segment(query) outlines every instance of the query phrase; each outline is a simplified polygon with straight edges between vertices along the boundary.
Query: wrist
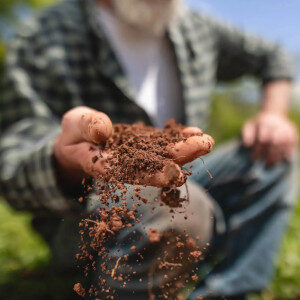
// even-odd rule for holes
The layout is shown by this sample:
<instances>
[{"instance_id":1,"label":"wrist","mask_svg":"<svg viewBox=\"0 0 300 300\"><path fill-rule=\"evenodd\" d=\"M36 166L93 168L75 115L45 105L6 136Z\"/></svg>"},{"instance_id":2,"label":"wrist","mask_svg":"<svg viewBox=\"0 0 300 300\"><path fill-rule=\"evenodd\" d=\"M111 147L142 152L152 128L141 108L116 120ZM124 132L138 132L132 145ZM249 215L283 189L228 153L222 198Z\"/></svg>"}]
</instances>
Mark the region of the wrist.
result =
<instances>
[{"instance_id":1,"label":"wrist","mask_svg":"<svg viewBox=\"0 0 300 300\"><path fill-rule=\"evenodd\" d=\"M282 111L280 110L272 109L262 108L259 112L260 115L270 115L275 116L282 117L286 118L287 116L287 112Z\"/></svg>"},{"instance_id":2,"label":"wrist","mask_svg":"<svg viewBox=\"0 0 300 300\"><path fill-rule=\"evenodd\" d=\"M290 100L291 88L291 83L285 80L281 80L279 81L274 81L269 83L264 86L263 93L262 112L282 116L287 116L288 114Z\"/></svg>"},{"instance_id":3,"label":"wrist","mask_svg":"<svg viewBox=\"0 0 300 300\"><path fill-rule=\"evenodd\" d=\"M278 108L266 105L265 106L264 104L259 113L261 114L265 114L278 116L283 117L287 117L288 113L288 109L287 108L283 109L278 109Z\"/></svg>"}]
</instances>

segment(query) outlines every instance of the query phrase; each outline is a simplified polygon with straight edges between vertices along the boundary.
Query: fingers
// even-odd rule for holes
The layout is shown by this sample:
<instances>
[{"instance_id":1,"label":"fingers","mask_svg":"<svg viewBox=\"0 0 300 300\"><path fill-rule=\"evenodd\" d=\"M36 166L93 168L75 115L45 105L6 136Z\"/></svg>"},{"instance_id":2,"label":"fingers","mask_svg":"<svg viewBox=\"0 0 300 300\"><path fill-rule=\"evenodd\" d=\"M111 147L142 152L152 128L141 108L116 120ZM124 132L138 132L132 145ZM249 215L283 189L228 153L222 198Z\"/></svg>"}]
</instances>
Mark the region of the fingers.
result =
<instances>
[{"instance_id":1,"label":"fingers","mask_svg":"<svg viewBox=\"0 0 300 300\"><path fill-rule=\"evenodd\" d=\"M290 160L293 156L296 149L298 133L295 127L288 119L277 116L264 116L261 117L250 121L245 125L242 133L244 146L252 147L252 154L251 156L253 160L263 159L269 167L283 160Z\"/></svg>"},{"instance_id":2,"label":"fingers","mask_svg":"<svg viewBox=\"0 0 300 300\"><path fill-rule=\"evenodd\" d=\"M142 173L137 174L137 178L135 182L135 184L139 185L143 185L161 187L165 187L174 185L176 186L180 186L185 183L184 182L184 177L183 173L181 169L177 164L170 162L170 163L166 165L163 169L163 170L155 172L154 174L149 174L145 172L140 172Z\"/></svg>"},{"instance_id":3,"label":"fingers","mask_svg":"<svg viewBox=\"0 0 300 300\"><path fill-rule=\"evenodd\" d=\"M74 144L85 141L93 143L99 143L109 138L112 133L113 129L112 124L108 116L101 112L91 109L87 107L77 107L67 112L63 117L62 124L62 129L64 137L65 144Z\"/></svg>"},{"instance_id":4,"label":"fingers","mask_svg":"<svg viewBox=\"0 0 300 300\"><path fill-rule=\"evenodd\" d=\"M180 142L174 145L169 145L168 150L175 163L182 165L192 161L197 158L210 152L215 144L214 139L210 136L206 134L198 135L191 136L185 141Z\"/></svg>"},{"instance_id":5,"label":"fingers","mask_svg":"<svg viewBox=\"0 0 300 300\"><path fill-rule=\"evenodd\" d=\"M194 135L199 135L203 134L202 130L200 128L196 127L188 127L184 129L182 130L184 131L182 131L184 135L188 137Z\"/></svg>"},{"instance_id":6,"label":"fingers","mask_svg":"<svg viewBox=\"0 0 300 300\"><path fill-rule=\"evenodd\" d=\"M267 165L269 166L283 159L282 154L282 142L283 138L281 130L275 131L275 132L269 127L260 125L256 127L255 136L255 140L252 152L252 158L254 161L260 159L264 159Z\"/></svg>"},{"instance_id":7,"label":"fingers","mask_svg":"<svg viewBox=\"0 0 300 300\"><path fill-rule=\"evenodd\" d=\"M265 157L264 157L266 165L269 166L271 166L284 159L282 149L279 148L274 146L275 145L270 145L266 150Z\"/></svg>"},{"instance_id":8,"label":"fingers","mask_svg":"<svg viewBox=\"0 0 300 300\"><path fill-rule=\"evenodd\" d=\"M97 177L105 172L107 165L107 161L106 161L108 154L102 152L100 158L99 151L96 147L92 147L89 142L82 142L73 145L69 145L64 147L64 153L63 155L64 159L64 163L71 166L73 170L77 170L82 172L86 175L93 177Z\"/></svg>"},{"instance_id":9,"label":"fingers","mask_svg":"<svg viewBox=\"0 0 300 300\"><path fill-rule=\"evenodd\" d=\"M267 150L270 145L271 140L270 131L268 127L264 126L254 126L254 131L253 129L254 135L254 143L252 153L252 159L255 160L265 157L266 157Z\"/></svg>"},{"instance_id":10,"label":"fingers","mask_svg":"<svg viewBox=\"0 0 300 300\"><path fill-rule=\"evenodd\" d=\"M208 135L203 133L198 127L188 127L183 130L183 134L187 137L187 140L178 143L174 145L171 145L167 148L170 155L174 162L175 163L169 163L162 171L158 172L153 175L149 177L145 176L142 180L143 184L161 187L169 186L173 185L180 186L184 183L184 176L180 166L192 161L202 155L209 153L212 149L215 143L212 137Z\"/></svg>"},{"instance_id":11,"label":"fingers","mask_svg":"<svg viewBox=\"0 0 300 300\"><path fill-rule=\"evenodd\" d=\"M266 161L266 164L269 166L273 165L280 161L285 160L289 160L293 157L296 147L295 133L297 133L291 130L287 130L283 127L284 128L279 128L275 131L272 131L270 138L269 144L267 148L265 157Z\"/></svg>"},{"instance_id":12,"label":"fingers","mask_svg":"<svg viewBox=\"0 0 300 300\"><path fill-rule=\"evenodd\" d=\"M242 141L244 146L248 148L249 147L253 146L255 139L256 129L254 124L250 121L244 125L242 132Z\"/></svg>"}]
</instances>

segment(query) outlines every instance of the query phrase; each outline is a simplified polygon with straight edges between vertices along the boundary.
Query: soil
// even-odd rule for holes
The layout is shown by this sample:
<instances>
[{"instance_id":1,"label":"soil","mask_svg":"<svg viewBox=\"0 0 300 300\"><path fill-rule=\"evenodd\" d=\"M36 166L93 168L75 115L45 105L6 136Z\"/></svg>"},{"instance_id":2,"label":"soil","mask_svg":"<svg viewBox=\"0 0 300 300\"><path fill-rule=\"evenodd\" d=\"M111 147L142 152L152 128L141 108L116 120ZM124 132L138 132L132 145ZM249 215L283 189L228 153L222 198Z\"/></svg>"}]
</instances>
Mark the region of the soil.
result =
<instances>
[{"instance_id":1,"label":"soil","mask_svg":"<svg viewBox=\"0 0 300 300\"><path fill-rule=\"evenodd\" d=\"M118 233L123 228L132 226L132 222L139 222L139 217L136 208L141 204L137 201L130 209L127 204L126 187L125 183L133 185L146 185L148 178L152 178L158 172L163 172L166 167L174 163L166 147L171 145L186 140L187 136L182 133L184 126L170 120L162 130L140 123L132 125L120 124L115 124L113 134L105 143L98 145L99 155L92 158L93 165L104 159L104 173L98 174L97 183L93 188L99 196L99 201L103 205L94 214L82 220L80 224L81 243L80 251L76 256L78 260L85 262L84 275L88 276L96 270L97 256L104 260L108 257L108 250L105 245L110 238ZM154 266L149 275L149 282L155 272L165 272L164 278L165 282L161 287L159 297L167 299L176 299L179 292L190 277L190 266L201 259L202 253L197 247L195 241L188 236L173 232L161 233L156 228L151 228L148 232L149 242L155 244L163 244L165 248L164 257L159 257L157 266ZM181 207L183 202L187 200L180 197L180 193L176 190L176 186L183 184L191 173L179 169L182 174L179 182L175 179L162 189L161 198L162 205L168 205L172 214L172 208ZM108 299L114 299L114 292L100 275L98 286L83 287L80 282L74 285L74 292L83 297L88 294L95 297L106 294ZM120 265L125 263L128 257L124 256L117 261L113 269L109 268L106 262L101 264L102 272L123 283L124 287L130 279L123 276L120 271ZM149 200L140 196L141 188L135 187L135 197L147 204ZM170 272L177 272L181 267L182 271L168 281ZM149 299L156 299L149 286ZM135 252L137 247L132 246L130 251ZM108 205L111 200L115 203L116 206ZM121 191L121 196L116 196L117 190ZM193 275L191 279L196 281L197 275ZM79 202L83 202L83 198L79 198Z\"/></svg>"},{"instance_id":2,"label":"soil","mask_svg":"<svg viewBox=\"0 0 300 300\"><path fill-rule=\"evenodd\" d=\"M100 145L100 154L106 152L111 152L111 154L107 159L107 173L100 175L101 179L108 182L125 183L136 185L143 184L143 179L146 180L157 172L162 170L167 166L174 163L166 147L178 142L187 140L187 136L182 133L183 125L176 124L174 120L170 120L162 130L140 123L132 125L120 124L114 125L114 132L111 137L107 140L105 144ZM183 183L187 179L185 175Z\"/></svg>"}]
</instances>

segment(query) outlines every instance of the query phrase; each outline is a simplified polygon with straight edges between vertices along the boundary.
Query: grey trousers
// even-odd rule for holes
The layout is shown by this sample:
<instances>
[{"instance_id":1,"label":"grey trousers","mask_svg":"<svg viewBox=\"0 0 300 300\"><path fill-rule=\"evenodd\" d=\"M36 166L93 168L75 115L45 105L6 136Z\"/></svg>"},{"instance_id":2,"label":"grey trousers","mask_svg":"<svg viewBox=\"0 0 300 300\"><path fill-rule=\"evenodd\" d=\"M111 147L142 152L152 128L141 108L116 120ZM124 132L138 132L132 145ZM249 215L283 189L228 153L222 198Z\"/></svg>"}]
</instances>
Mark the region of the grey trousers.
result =
<instances>
[{"instance_id":1,"label":"grey trousers","mask_svg":"<svg viewBox=\"0 0 300 300\"><path fill-rule=\"evenodd\" d=\"M248 150L244 149L237 140L219 147L210 154L204 157L205 167L200 159L192 163L193 174L190 179L207 190L209 194L218 205L214 205L215 223L214 233L211 239L211 252L208 258L198 266L199 281L189 295L189 299L197 299L201 294L204 298L214 296L230 296L259 291L265 289L272 277L275 259L293 206L296 192L295 169L293 164L285 162L280 163L271 168L266 168L262 162L252 162ZM74 269L74 256L78 247L77 220L65 218L64 222L60 222L53 237L49 241L53 254L53 259L58 268L62 267ZM148 291L138 286L138 281L128 290L119 290L115 299L148 299ZM207 173L206 168L212 173L212 180ZM64 248L60 249L63 241Z\"/></svg>"}]
</instances>

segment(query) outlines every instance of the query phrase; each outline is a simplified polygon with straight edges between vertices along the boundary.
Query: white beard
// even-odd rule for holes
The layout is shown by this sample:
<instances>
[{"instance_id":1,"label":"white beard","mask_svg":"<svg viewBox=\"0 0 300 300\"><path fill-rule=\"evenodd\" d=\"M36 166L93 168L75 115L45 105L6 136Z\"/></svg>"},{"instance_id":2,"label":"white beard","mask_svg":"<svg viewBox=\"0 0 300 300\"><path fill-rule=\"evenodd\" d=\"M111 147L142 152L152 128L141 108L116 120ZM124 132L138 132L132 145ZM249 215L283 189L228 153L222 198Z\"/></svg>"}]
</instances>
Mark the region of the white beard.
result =
<instances>
[{"instance_id":1,"label":"white beard","mask_svg":"<svg viewBox=\"0 0 300 300\"><path fill-rule=\"evenodd\" d=\"M113 5L116 12L119 17L125 22L129 24L134 27L144 30L152 34L157 35L163 35L169 25L173 22L175 22L180 13L183 4L181 0L113 0Z\"/></svg>"}]
</instances>

